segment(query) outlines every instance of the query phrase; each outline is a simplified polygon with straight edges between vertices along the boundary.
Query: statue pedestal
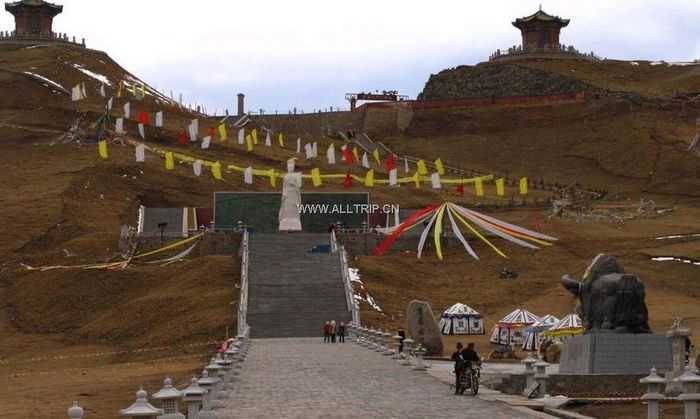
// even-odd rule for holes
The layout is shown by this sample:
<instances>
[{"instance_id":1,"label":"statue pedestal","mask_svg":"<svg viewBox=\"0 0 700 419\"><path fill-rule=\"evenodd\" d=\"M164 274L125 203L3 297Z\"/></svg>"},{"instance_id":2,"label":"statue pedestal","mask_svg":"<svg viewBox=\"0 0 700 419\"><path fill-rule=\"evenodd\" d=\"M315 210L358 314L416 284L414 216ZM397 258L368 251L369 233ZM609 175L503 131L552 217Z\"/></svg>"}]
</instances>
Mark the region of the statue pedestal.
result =
<instances>
[{"instance_id":1,"label":"statue pedestal","mask_svg":"<svg viewBox=\"0 0 700 419\"><path fill-rule=\"evenodd\" d=\"M648 374L651 368L655 367L658 371L670 371L673 366L673 359L670 340L665 336L649 334L591 333L570 338L562 346L559 374L625 374L629 375Z\"/></svg>"}]
</instances>

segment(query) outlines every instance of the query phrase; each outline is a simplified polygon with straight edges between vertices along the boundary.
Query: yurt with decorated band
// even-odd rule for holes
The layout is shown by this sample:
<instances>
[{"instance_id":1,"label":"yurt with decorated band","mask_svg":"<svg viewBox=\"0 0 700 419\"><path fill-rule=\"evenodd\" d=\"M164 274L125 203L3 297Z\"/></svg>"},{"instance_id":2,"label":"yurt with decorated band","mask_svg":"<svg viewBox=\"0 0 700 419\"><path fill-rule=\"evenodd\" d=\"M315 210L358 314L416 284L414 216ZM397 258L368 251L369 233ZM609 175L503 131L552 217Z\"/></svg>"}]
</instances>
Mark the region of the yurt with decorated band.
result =
<instances>
[{"instance_id":1,"label":"yurt with decorated band","mask_svg":"<svg viewBox=\"0 0 700 419\"><path fill-rule=\"evenodd\" d=\"M584 330L581 319L577 314L569 314L563 318L546 331L544 333L545 337L559 340L563 340L570 337L582 334Z\"/></svg>"},{"instance_id":2,"label":"yurt with decorated band","mask_svg":"<svg viewBox=\"0 0 700 419\"><path fill-rule=\"evenodd\" d=\"M457 303L444 311L439 322L440 331L444 335L481 335L485 334L484 322L481 314L472 308L462 303Z\"/></svg>"},{"instance_id":3,"label":"yurt with decorated band","mask_svg":"<svg viewBox=\"0 0 700 419\"><path fill-rule=\"evenodd\" d=\"M524 335L522 349L526 351L535 351L539 350L540 345L544 337L544 332L548 330L561 320L551 314L547 314L540 319L539 321L524 329Z\"/></svg>"},{"instance_id":4,"label":"yurt with decorated band","mask_svg":"<svg viewBox=\"0 0 700 419\"><path fill-rule=\"evenodd\" d=\"M518 308L500 320L494 327L490 337L490 342L495 344L504 345L522 345L524 337L524 329L538 322L540 318L527 310L522 308Z\"/></svg>"}]
</instances>

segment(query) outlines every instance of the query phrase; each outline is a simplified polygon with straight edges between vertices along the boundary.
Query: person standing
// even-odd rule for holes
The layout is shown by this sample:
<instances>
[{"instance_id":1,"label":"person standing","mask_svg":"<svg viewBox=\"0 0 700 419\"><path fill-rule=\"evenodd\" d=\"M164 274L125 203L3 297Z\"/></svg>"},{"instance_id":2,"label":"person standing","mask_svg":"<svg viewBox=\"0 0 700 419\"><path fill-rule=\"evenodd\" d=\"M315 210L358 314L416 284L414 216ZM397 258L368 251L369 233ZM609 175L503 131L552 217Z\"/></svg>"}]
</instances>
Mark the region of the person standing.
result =
<instances>
[{"instance_id":1,"label":"person standing","mask_svg":"<svg viewBox=\"0 0 700 419\"><path fill-rule=\"evenodd\" d=\"M345 343L344 337L345 338L346 327L344 323L345 322L341 322L338 327L338 342L341 343Z\"/></svg>"},{"instance_id":2,"label":"person standing","mask_svg":"<svg viewBox=\"0 0 700 419\"><path fill-rule=\"evenodd\" d=\"M330 341L330 321L326 321L324 325L323 324L324 343L329 343Z\"/></svg>"},{"instance_id":3,"label":"person standing","mask_svg":"<svg viewBox=\"0 0 700 419\"><path fill-rule=\"evenodd\" d=\"M335 320L332 320L330 324L330 329L331 343L336 343L336 335L337 331L336 324Z\"/></svg>"}]
</instances>

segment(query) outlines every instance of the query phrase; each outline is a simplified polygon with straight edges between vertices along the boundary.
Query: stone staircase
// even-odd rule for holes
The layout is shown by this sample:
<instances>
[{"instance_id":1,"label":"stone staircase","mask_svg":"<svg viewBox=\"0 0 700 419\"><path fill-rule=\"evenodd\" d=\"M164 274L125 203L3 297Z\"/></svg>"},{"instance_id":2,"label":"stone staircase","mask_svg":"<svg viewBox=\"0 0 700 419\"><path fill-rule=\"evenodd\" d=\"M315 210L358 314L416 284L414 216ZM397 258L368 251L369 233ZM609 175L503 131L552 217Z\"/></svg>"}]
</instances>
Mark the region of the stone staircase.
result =
<instances>
[{"instance_id":1,"label":"stone staircase","mask_svg":"<svg viewBox=\"0 0 700 419\"><path fill-rule=\"evenodd\" d=\"M322 336L322 323L331 320L347 322L351 320L351 313L348 309L339 256L337 253L311 253L311 249L315 246L329 243L329 234L277 233L263 234L251 233L249 239L249 293L247 317L253 338L304 337Z\"/></svg>"}]
</instances>

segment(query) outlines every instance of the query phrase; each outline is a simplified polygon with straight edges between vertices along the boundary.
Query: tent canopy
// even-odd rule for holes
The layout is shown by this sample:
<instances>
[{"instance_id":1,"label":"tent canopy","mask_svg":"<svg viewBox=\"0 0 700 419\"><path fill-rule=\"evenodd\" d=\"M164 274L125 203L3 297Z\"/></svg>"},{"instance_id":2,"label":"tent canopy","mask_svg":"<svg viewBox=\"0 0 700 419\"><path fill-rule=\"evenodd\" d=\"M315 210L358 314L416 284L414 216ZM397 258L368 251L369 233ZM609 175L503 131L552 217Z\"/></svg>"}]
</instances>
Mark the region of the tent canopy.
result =
<instances>
[{"instance_id":1,"label":"tent canopy","mask_svg":"<svg viewBox=\"0 0 700 419\"><path fill-rule=\"evenodd\" d=\"M460 317L481 317L480 313L468 306L461 303L457 303L445 310L442 315L443 318Z\"/></svg>"},{"instance_id":2,"label":"tent canopy","mask_svg":"<svg viewBox=\"0 0 700 419\"><path fill-rule=\"evenodd\" d=\"M549 329L545 333L546 336L565 336L581 334L583 331L583 327L581 319L577 314L569 314L563 318Z\"/></svg>"},{"instance_id":3,"label":"tent canopy","mask_svg":"<svg viewBox=\"0 0 700 419\"><path fill-rule=\"evenodd\" d=\"M526 333L533 332L541 332L549 329L561 320L550 314L546 314L548 315L543 316L540 320L534 323L525 329Z\"/></svg>"},{"instance_id":4,"label":"tent canopy","mask_svg":"<svg viewBox=\"0 0 700 419\"><path fill-rule=\"evenodd\" d=\"M457 303L444 311L439 322L439 326L443 335L475 335L484 334L484 323L481 315L474 309L462 303Z\"/></svg>"},{"instance_id":5,"label":"tent canopy","mask_svg":"<svg viewBox=\"0 0 700 419\"><path fill-rule=\"evenodd\" d=\"M539 317L525 309L518 308L506 316L498 322L497 326L501 328L519 328L531 325L541 320Z\"/></svg>"}]
</instances>

